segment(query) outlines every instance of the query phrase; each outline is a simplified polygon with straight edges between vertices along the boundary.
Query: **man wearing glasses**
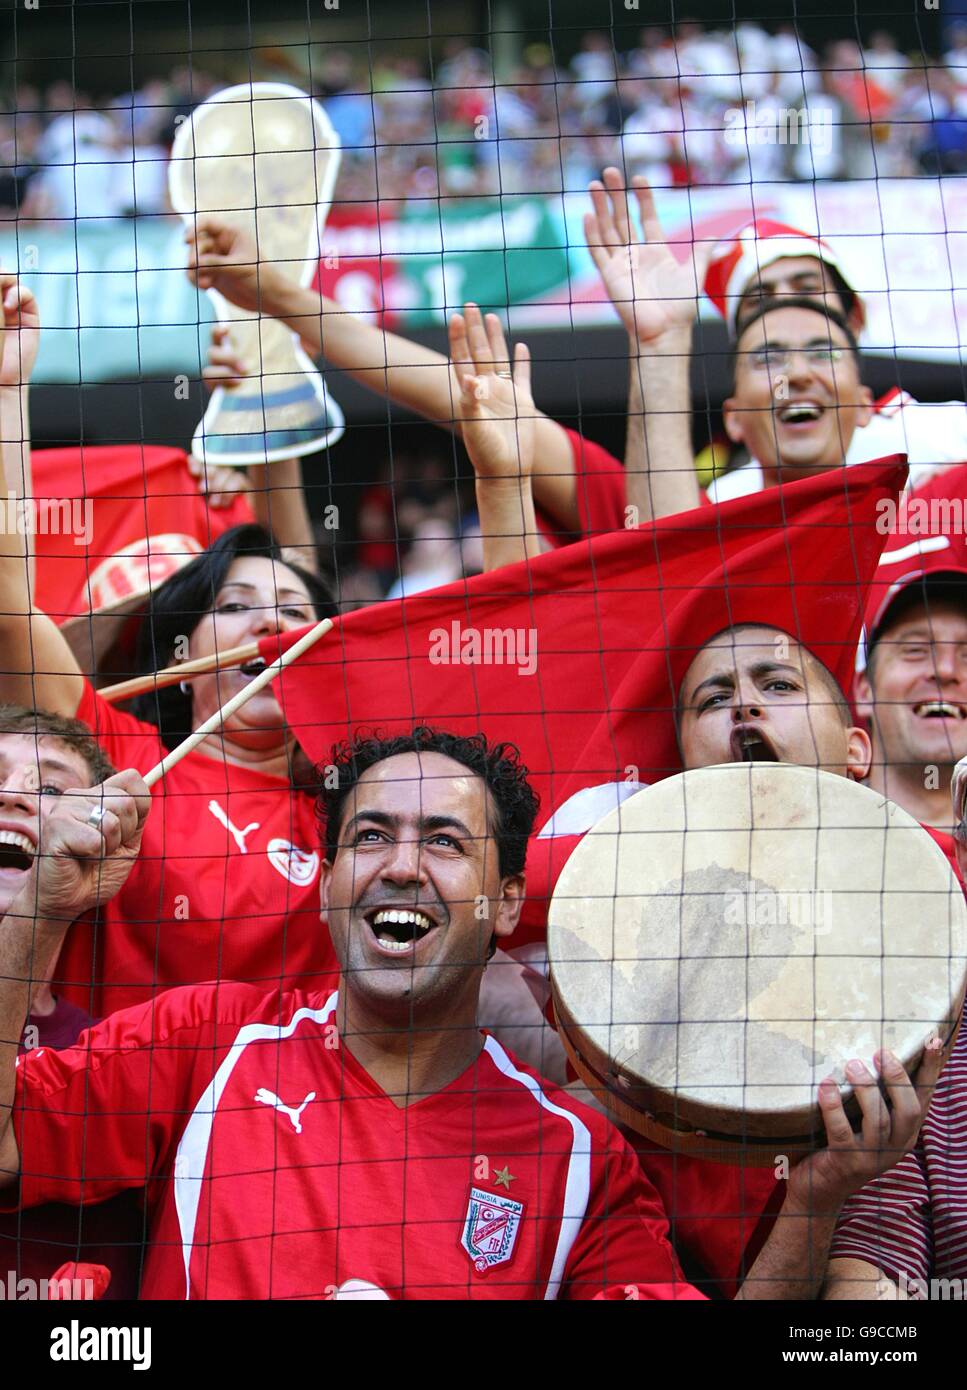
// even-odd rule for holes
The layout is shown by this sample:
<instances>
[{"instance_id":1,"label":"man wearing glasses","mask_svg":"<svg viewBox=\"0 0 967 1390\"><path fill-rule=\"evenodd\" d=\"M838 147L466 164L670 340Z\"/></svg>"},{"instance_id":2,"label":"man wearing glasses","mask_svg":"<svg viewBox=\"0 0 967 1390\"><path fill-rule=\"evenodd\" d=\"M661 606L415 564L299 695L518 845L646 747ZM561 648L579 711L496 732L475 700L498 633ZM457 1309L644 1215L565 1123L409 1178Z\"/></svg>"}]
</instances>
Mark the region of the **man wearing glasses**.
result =
<instances>
[{"instance_id":1,"label":"man wearing glasses","mask_svg":"<svg viewBox=\"0 0 967 1390\"><path fill-rule=\"evenodd\" d=\"M809 298L792 297L766 301L746 318L735 345L733 389L723 406L723 423L731 441L742 444L761 465L765 487L812 475L843 464L853 432L867 424L873 412L872 391L861 383L858 347L852 331L841 315Z\"/></svg>"}]
</instances>

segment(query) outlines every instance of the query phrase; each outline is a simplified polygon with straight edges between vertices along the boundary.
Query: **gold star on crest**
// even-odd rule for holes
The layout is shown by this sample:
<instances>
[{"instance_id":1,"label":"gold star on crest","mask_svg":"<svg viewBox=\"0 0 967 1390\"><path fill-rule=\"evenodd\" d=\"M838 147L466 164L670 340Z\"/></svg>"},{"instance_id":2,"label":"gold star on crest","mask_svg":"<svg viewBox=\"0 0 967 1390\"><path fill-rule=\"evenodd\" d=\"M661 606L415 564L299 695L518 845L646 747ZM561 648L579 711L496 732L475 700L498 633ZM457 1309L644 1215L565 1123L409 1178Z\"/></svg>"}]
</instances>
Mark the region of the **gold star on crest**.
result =
<instances>
[{"instance_id":1,"label":"gold star on crest","mask_svg":"<svg viewBox=\"0 0 967 1390\"><path fill-rule=\"evenodd\" d=\"M498 1169L494 1170L494 1179L495 1185L503 1185L509 1192L510 1188L510 1183L517 1179L509 1171L509 1165L505 1165L503 1169Z\"/></svg>"}]
</instances>

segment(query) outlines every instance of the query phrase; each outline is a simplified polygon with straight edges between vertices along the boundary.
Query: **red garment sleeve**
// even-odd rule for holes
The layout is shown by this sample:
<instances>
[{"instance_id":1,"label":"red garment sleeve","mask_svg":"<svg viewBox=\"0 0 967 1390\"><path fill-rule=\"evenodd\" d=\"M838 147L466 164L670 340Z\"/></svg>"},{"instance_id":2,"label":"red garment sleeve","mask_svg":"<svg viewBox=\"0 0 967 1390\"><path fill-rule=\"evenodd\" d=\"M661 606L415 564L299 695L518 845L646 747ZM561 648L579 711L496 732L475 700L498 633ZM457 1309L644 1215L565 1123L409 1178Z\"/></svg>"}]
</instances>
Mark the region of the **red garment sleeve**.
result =
<instances>
[{"instance_id":1,"label":"red garment sleeve","mask_svg":"<svg viewBox=\"0 0 967 1390\"><path fill-rule=\"evenodd\" d=\"M580 536L595 535L622 529L625 523L625 471L622 463L601 446L570 429L564 427L571 448ZM539 509L537 516L540 531L555 547L571 543L575 536L562 534L559 526Z\"/></svg>"},{"instance_id":2,"label":"red garment sleeve","mask_svg":"<svg viewBox=\"0 0 967 1390\"><path fill-rule=\"evenodd\" d=\"M704 1296L686 1281L668 1238L668 1224L659 1198L642 1174L634 1153L611 1125L603 1156L596 1158L592 1166L592 1186L585 1218L567 1262L560 1297L571 1299L681 1299L704 1300Z\"/></svg>"},{"instance_id":3,"label":"red garment sleeve","mask_svg":"<svg viewBox=\"0 0 967 1390\"><path fill-rule=\"evenodd\" d=\"M133 767L143 774L152 768L167 751L163 746L157 728L127 712L117 709L97 693L89 682L85 680L82 695L74 717L88 725L117 770Z\"/></svg>"},{"instance_id":4,"label":"red garment sleeve","mask_svg":"<svg viewBox=\"0 0 967 1390\"><path fill-rule=\"evenodd\" d=\"M714 1281L719 1292L732 1299L770 1231L785 1195L785 1183L777 1180L773 1168L735 1165L666 1150L642 1138L634 1140L643 1172L658 1193L669 1218L674 1245L697 1279L700 1274Z\"/></svg>"},{"instance_id":5,"label":"red garment sleeve","mask_svg":"<svg viewBox=\"0 0 967 1390\"><path fill-rule=\"evenodd\" d=\"M20 1202L11 1193L6 1205L34 1206L49 1201L81 1205L99 1202L125 1189L143 1186L153 1178L163 1177L188 1117L243 1024L253 1017L278 1013L279 999L248 986L215 984L179 988L158 996L153 1002L115 1013L81 1035L74 1047L62 1050L36 1049L18 1058L13 1123L20 1156Z\"/></svg>"}]
</instances>

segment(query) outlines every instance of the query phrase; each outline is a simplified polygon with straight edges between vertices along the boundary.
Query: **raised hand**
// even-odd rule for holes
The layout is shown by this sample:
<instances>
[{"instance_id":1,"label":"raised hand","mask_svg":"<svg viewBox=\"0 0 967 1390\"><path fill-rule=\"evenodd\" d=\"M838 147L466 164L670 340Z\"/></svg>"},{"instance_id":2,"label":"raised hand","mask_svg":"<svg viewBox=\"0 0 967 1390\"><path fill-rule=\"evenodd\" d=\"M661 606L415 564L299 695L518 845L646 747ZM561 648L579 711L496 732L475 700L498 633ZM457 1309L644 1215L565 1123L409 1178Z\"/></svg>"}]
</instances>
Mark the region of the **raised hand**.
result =
<instances>
[{"instance_id":1,"label":"raised hand","mask_svg":"<svg viewBox=\"0 0 967 1390\"><path fill-rule=\"evenodd\" d=\"M293 284L275 264L260 259L254 237L214 213L196 216L186 232L185 241L188 247L188 277L200 290L214 289L242 310L277 316L281 309L283 294Z\"/></svg>"},{"instance_id":2,"label":"raised hand","mask_svg":"<svg viewBox=\"0 0 967 1390\"><path fill-rule=\"evenodd\" d=\"M463 314L453 314L448 325L450 353L459 396L455 403L455 413L477 477L492 480L505 479L518 481L531 475L533 463L536 410L531 393L529 349L519 342L514 349L513 369L500 320L494 313L483 316L476 305L467 303Z\"/></svg>"},{"instance_id":3,"label":"raised hand","mask_svg":"<svg viewBox=\"0 0 967 1390\"><path fill-rule=\"evenodd\" d=\"M2 351L0 355L0 388L24 385L29 382L36 359L40 338L40 319L38 306L33 292L19 282L16 274L2 273L0 277L0 301L3 317Z\"/></svg>"},{"instance_id":4,"label":"raised hand","mask_svg":"<svg viewBox=\"0 0 967 1390\"><path fill-rule=\"evenodd\" d=\"M113 898L126 881L140 849L144 826L151 804L151 795L138 772L130 769L114 775L97 787L65 791L49 814L41 820L39 847L24 883L9 910L11 914L69 923L88 910Z\"/></svg>"},{"instance_id":5,"label":"raised hand","mask_svg":"<svg viewBox=\"0 0 967 1390\"><path fill-rule=\"evenodd\" d=\"M650 186L642 176L634 176L632 182L643 233L639 238L633 229L623 177L618 169L610 167L603 171L604 182L593 180L589 186L593 209L583 220L589 252L625 328L644 346L652 345L666 333L689 328L697 313L698 301L713 248L712 243L669 243L658 219Z\"/></svg>"},{"instance_id":6,"label":"raised hand","mask_svg":"<svg viewBox=\"0 0 967 1390\"><path fill-rule=\"evenodd\" d=\"M859 1060L849 1063L846 1071L862 1111L862 1130L854 1134L833 1077L821 1082L819 1096L828 1145L794 1167L788 1179L787 1198L796 1206L814 1214L835 1210L849 1196L894 1166L915 1144L946 1055L938 1039L931 1039L925 1047L922 1062L913 1082L892 1052L880 1052L875 1059L890 1102L889 1107L870 1071Z\"/></svg>"},{"instance_id":7,"label":"raised hand","mask_svg":"<svg viewBox=\"0 0 967 1390\"><path fill-rule=\"evenodd\" d=\"M219 510L230 505L239 492L248 492L250 485L248 474L238 469L225 465L208 464L191 454L188 460L189 472L197 479L199 493L206 497L208 506ZM245 367L233 346L228 325L216 325L212 332L212 339L202 377L207 388L213 390L217 387L232 391L246 374Z\"/></svg>"}]
</instances>

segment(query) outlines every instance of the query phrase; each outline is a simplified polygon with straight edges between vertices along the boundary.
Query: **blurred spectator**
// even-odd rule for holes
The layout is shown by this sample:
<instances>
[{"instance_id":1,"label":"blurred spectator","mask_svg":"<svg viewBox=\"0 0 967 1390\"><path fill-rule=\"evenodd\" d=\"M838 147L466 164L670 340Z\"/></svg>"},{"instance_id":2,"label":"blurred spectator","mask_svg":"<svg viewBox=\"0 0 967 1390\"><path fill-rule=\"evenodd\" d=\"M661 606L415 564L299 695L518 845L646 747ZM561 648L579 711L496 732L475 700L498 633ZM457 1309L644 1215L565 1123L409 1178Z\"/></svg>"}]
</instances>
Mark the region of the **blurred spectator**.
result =
<instances>
[{"instance_id":1,"label":"blurred spectator","mask_svg":"<svg viewBox=\"0 0 967 1390\"><path fill-rule=\"evenodd\" d=\"M462 577L462 562L461 549L452 523L438 516L432 515L416 525L409 548L402 563L400 578L393 583L386 595L387 600L407 596L444 585Z\"/></svg>"},{"instance_id":2,"label":"blurred spectator","mask_svg":"<svg viewBox=\"0 0 967 1390\"><path fill-rule=\"evenodd\" d=\"M871 37L870 44L863 54L866 70L874 73L877 84L890 95L898 93L902 85L905 71L910 65L910 60L898 50L893 37L887 32L881 30L875 32Z\"/></svg>"},{"instance_id":3,"label":"blurred spectator","mask_svg":"<svg viewBox=\"0 0 967 1390\"><path fill-rule=\"evenodd\" d=\"M638 48L632 51L628 58L627 64L629 72L647 78L674 77L677 73L677 59L673 42L667 28L656 26L648 26L640 31Z\"/></svg>"},{"instance_id":4,"label":"blurred spectator","mask_svg":"<svg viewBox=\"0 0 967 1390\"><path fill-rule=\"evenodd\" d=\"M771 62L774 69L780 75L779 92L784 100L791 105L799 105L808 94L815 92L820 89L819 62L817 55L800 37L794 24L790 23L780 24L771 42Z\"/></svg>"},{"instance_id":5,"label":"blurred spectator","mask_svg":"<svg viewBox=\"0 0 967 1390\"><path fill-rule=\"evenodd\" d=\"M56 219L92 218L116 216L122 212L122 191L114 167L120 147L119 131L108 114L84 107L90 102L83 94L77 93L78 109L73 108L73 93L67 84L58 84L50 90L53 103L52 117L37 146L38 163L43 167L31 182L24 214L35 218Z\"/></svg>"},{"instance_id":6,"label":"blurred spectator","mask_svg":"<svg viewBox=\"0 0 967 1390\"><path fill-rule=\"evenodd\" d=\"M623 164L629 173L644 175L652 186L658 188L670 185L672 181L672 166L677 160L680 148L678 140L677 120L673 131L672 102L676 94L677 84L673 78L645 80L637 84L640 103L626 121L622 133Z\"/></svg>"},{"instance_id":7,"label":"blurred spectator","mask_svg":"<svg viewBox=\"0 0 967 1390\"><path fill-rule=\"evenodd\" d=\"M630 51L619 50L624 28L592 30L579 37L577 52L564 67L546 42L529 42L512 70L495 84L491 55L455 35L444 40L436 62L371 44L362 49L326 47L312 76L344 149L339 182L339 200L352 203L579 191L609 163L622 160L660 186L785 178L907 176L928 165L949 173L960 167L960 106L943 89L934 114L921 75L885 29L873 32L865 49L853 39L831 43L822 66L791 20L768 27L746 19L729 28L706 27L687 17L673 28L647 23ZM14 113L0 114L0 205L34 218L150 214L167 211L165 163L178 120L224 82L193 67L181 67L119 98L92 99L60 81L43 94L22 87ZM777 128L801 110L822 141L777 149L763 137L749 145L724 139L739 110L749 132ZM944 63L967 86L967 25L954 26ZM935 119L944 124L933 138L925 128Z\"/></svg>"},{"instance_id":8,"label":"blurred spectator","mask_svg":"<svg viewBox=\"0 0 967 1390\"><path fill-rule=\"evenodd\" d=\"M743 100L758 99L773 94L785 101L784 95L777 80L777 69L773 49L773 40L766 30L756 23L746 21L736 25L733 36L736 50L736 69L741 72L741 96Z\"/></svg>"},{"instance_id":9,"label":"blurred spectator","mask_svg":"<svg viewBox=\"0 0 967 1390\"><path fill-rule=\"evenodd\" d=\"M928 174L962 174L967 172L967 93L959 85L952 71L940 67L929 70L926 76L926 90L918 105L923 114L929 118L925 136L917 151L920 167Z\"/></svg>"},{"instance_id":10,"label":"blurred spectator","mask_svg":"<svg viewBox=\"0 0 967 1390\"><path fill-rule=\"evenodd\" d=\"M734 108L739 117L729 128L727 140L735 162L731 171L722 170L722 178L726 177L729 171L738 182L767 183L782 180L786 175L789 159L794 146L790 144L790 135L797 139L800 135L800 122L794 114L795 130L790 119L790 108L786 107L778 93L779 74L770 74L766 91Z\"/></svg>"},{"instance_id":11,"label":"blurred spectator","mask_svg":"<svg viewBox=\"0 0 967 1390\"><path fill-rule=\"evenodd\" d=\"M350 55L344 50L330 48L326 52L319 80L320 85L319 98L338 136L345 157L359 154L373 149L375 142L373 97L370 91L368 78L356 72Z\"/></svg>"},{"instance_id":12,"label":"blurred spectator","mask_svg":"<svg viewBox=\"0 0 967 1390\"><path fill-rule=\"evenodd\" d=\"M967 23L959 22L949 27L948 36L950 47L943 56L943 63L952 71L961 85L967 85Z\"/></svg>"},{"instance_id":13,"label":"blurred spectator","mask_svg":"<svg viewBox=\"0 0 967 1390\"><path fill-rule=\"evenodd\" d=\"M792 149L791 171L794 178L805 181L834 179L846 177L849 171L845 155L844 129L846 118L843 101L831 85L831 74L823 72L820 88L808 94L801 106L801 139Z\"/></svg>"}]
</instances>

